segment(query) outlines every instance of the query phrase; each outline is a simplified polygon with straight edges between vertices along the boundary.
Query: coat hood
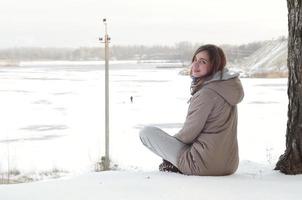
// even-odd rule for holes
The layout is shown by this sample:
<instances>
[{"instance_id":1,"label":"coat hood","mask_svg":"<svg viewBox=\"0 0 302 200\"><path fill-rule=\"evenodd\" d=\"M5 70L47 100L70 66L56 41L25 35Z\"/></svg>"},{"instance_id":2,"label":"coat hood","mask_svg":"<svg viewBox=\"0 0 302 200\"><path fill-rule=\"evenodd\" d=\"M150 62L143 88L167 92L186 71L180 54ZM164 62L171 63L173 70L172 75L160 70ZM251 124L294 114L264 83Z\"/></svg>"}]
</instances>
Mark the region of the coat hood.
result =
<instances>
[{"instance_id":1,"label":"coat hood","mask_svg":"<svg viewBox=\"0 0 302 200\"><path fill-rule=\"evenodd\" d=\"M239 77L239 74L234 72L229 71L228 69L224 69L223 71L218 71L220 72L215 73L211 79L204 82L203 87L203 88L207 88L213 90L219 94L222 97L231 105L235 105L239 103L243 99L244 95L244 93L241 82L238 77ZM222 78L221 76L222 73Z\"/></svg>"}]
</instances>

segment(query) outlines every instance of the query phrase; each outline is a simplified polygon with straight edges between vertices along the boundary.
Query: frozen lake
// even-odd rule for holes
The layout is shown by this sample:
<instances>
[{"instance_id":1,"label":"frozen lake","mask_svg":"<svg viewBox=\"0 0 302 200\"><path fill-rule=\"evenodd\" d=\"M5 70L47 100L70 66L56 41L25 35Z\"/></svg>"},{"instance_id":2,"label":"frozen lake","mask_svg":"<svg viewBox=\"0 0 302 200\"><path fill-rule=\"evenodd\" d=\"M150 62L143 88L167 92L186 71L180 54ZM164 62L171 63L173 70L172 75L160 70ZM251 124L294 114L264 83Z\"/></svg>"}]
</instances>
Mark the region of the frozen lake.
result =
<instances>
[{"instance_id":1,"label":"frozen lake","mask_svg":"<svg viewBox=\"0 0 302 200\"><path fill-rule=\"evenodd\" d=\"M26 63L21 67L0 67L0 118L1 122L0 131L0 172L7 171L8 167L22 171L37 171L59 169L77 172L93 169L96 162L104 152L104 66L100 64L77 65L68 63L51 63L47 65L38 63ZM146 125L154 125L162 128L169 133L174 134L180 129L185 118L188 105L187 102L190 97L190 77L178 75L179 69L157 69L155 64L138 64L133 62L121 63L111 64L110 77L110 142L111 158L113 162L123 169L135 169L152 170L157 169L160 159L148 151L140 142L138 135L139 129ZM246 79L241 79L245 92L245 98L239 106L239 116L238 135L241 160L248 160L273 165L285 148L285 137L287 118L287 79ZM132 104L130 100L130 96L134 97Z\"/></svg>"}]
</instances>

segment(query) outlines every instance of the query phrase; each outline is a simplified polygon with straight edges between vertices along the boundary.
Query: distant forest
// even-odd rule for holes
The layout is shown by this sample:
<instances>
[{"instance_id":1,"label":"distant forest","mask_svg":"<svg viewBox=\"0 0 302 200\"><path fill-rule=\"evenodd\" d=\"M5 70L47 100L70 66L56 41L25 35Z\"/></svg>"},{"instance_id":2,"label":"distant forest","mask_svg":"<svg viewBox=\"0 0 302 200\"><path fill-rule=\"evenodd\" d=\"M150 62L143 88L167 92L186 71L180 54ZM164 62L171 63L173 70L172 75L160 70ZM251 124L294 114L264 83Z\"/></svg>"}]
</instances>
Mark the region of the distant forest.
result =
<instances>
[{"instance_id":1,"label":"distant forest","mask_svg":"<svg viewBox=\"0 0 302 200\"><path fill-rule=\"evenodd\" d=\"M100 47L63 48L55 48L23 47L21 48L0 49L0 60L26 61L37 60L54 60L91 61L104 60L104 48ZM110 46L110 60L166 60L182 62L187 62L191 60L191 57L194 52L201 44L194 44L184 41L185 42L180 42L172 46L155 46L133 45L126 46L116 45ZM241 59L250 55L269 41L261 41L259 42L255 42L242 45L220 45L224 50L227 56L228 61L234 63Z\"/></svg>"}]
</instances>

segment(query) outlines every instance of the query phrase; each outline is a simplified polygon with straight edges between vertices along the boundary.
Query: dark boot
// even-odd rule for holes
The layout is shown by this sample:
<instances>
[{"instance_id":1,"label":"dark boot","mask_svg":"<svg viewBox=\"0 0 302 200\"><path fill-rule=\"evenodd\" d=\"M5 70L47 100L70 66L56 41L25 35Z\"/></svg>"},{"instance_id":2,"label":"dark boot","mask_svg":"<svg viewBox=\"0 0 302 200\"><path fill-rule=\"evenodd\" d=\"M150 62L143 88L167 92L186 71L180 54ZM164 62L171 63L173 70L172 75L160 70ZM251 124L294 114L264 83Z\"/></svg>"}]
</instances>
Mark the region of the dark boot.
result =
<instances>
[{"instance_id":1,"label":"dark boot","mask_svg":"<svg viewBox=\"0 0 302 200\"><path fill-rule=\"evenodd\" d=\"M167 172L171 172L178 173L182 174L182 172L176 167L171 163L168 161L167 160L163 160L163 161L159 166L159 171Z\"/></svg>"}]
</instances>

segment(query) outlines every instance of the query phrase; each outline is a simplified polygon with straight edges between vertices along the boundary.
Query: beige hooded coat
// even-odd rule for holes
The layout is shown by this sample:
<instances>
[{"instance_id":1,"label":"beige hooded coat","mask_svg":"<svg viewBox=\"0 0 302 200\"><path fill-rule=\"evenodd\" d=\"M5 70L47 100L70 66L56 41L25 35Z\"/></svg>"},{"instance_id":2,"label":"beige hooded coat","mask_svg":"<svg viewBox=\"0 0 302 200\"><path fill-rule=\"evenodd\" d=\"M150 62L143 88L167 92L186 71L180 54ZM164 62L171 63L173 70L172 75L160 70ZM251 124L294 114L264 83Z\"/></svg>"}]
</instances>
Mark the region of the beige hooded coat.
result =
<instances>
[{"instance_id":1,"label":"beige hooded coat","mask_svg":"<svg viewBox=\"0 0 302 200\"><path fill-rule=\"evenodd\" d=\"M189 145L189 147L183 150L178 161L178 167L184 174L193 175L209 175L214 176L231 174L235 172L239 162L237 136L237 105L243 98L244 94L242 86L237 74L232 74L225 68L221 81L221 72L216 73L211 80L204 82L203 87L192 96L188 110L186 119L182 129L174 136L184 143Z\"/></svg>"}]
</instances>

